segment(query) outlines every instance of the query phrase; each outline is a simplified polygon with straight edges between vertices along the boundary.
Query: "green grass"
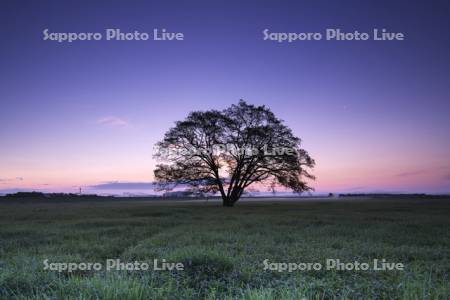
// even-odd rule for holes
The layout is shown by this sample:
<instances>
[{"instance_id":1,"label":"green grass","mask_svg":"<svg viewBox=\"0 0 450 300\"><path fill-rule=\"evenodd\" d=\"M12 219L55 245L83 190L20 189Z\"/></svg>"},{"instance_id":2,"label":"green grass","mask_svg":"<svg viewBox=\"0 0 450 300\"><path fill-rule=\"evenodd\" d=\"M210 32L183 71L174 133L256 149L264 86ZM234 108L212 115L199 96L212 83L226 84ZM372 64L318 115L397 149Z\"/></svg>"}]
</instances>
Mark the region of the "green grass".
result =
<instances>
[{"instance_id":1,"label":"green grass","mask_svg":"<svg viewBox=\"0 0 450 300\"><path fill-rule=\"evenodd\" d=\"M365 201L243 202L232 208L222 208L219 203L194 203L150 201L87 201L44 203L0 202L0 299L39 299L331 299L448 299L450 294L449 282L450 210L449 199L429 199L390 199ZM108 258L118 258L127 262L150 262L155 258L184 263L185 271L81 271L61 273L43 270L43 260L48 259L52 262L104 262ZM346 262L370 262L375 258L404 263L405 271L337 271L331 270L286 272L264 271L263 259L273 262L324 262L328 258L336 258Z\"/></svg>"}]
</instances>

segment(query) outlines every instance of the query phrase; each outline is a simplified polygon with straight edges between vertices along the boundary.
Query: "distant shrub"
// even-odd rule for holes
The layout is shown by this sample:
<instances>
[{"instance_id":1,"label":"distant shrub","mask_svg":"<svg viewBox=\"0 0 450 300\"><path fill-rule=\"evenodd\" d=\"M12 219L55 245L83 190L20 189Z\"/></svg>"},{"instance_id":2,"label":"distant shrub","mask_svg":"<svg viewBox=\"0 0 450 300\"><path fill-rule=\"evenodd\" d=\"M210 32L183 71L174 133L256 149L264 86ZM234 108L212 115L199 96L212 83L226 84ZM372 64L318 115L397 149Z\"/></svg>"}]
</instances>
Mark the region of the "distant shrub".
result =
<instances>
[{"instance_id":1,"label":"distant shrub","mask_svg":"<svg viewBox=\"0 0 450 300\"><path fill-rule=\"evenodd\" d=\"M6 197L17 198L29 198L34 197L32 198L41 197L45 197L45 194L41 192L37 192L33 191L34 192L19 192L12 194L7 194Z\"/></svg>"}]
</instances>

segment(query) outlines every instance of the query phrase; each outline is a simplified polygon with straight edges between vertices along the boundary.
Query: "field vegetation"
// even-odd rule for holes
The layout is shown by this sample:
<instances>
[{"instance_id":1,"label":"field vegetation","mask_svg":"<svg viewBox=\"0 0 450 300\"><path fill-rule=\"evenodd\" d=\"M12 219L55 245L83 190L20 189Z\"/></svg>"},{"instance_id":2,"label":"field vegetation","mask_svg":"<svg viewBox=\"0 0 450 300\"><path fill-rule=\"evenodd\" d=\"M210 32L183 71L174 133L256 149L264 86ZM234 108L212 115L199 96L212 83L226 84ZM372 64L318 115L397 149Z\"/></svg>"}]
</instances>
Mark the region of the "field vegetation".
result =
<instances>
[{"instance_id":1,"label":"field vegetation","mask_svg":"<svg viewBox=\"0 0 450 300\"><path fill-rule=\"evenodd\" d=\"M353 199L297 201L276 199L242 201L233 208L224 208L219 201L185 201L116 199L78 199L71 201L36 201L16 199L6 201L0 198L0 298L7 299L304 299L449 299L450 201L445 198ZM405 271L342 271L332 270L281 272L264 270L263 260L267 259L272 262L324 262L330 257L346 262L371 262L375 258L404 263ZM109 258L130 262L138 261L151 263L155 259L184 263L184 271L88 271L60 272L45 270L43 261L47 259L51 262L102 262Z\"/></svg>"}]
</instances>

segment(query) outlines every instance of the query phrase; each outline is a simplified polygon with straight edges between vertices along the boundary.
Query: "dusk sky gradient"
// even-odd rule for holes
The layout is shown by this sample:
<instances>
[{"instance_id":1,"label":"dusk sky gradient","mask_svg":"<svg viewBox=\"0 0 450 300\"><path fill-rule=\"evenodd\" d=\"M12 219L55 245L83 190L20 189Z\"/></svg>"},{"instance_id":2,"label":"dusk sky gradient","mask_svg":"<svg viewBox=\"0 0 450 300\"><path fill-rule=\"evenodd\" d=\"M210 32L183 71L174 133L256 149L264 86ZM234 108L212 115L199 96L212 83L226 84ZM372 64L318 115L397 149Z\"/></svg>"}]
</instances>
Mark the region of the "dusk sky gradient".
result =
<instances>
[{"instance_id":1,"label":"dusk sky gradient","mask_svg":"<svg viewBox=\"0 0 450 300\"><path fill-rule=\"evenodd\" d=\"M1 33L0 70L0 193L18 190L77 191L78 186L95 191L93 186L112 182L129 183L142 191L142 183L153 181L153 146L173 124L194 110L223 109L242 98L251 104L268 105L303 141L303 146L318 163L313 172L317 179L312 185L319 192L409 192L450 193L450 1L323 1L94 1L2 1L0 11ZM344 31L370 32L376 28L405 33L406 41L306 41L287 43L264 41L262 31L267 28L274 32L324 32L326 28L340 28ZM185 41L76 41L69 44L43 40L42 31L47 28L53 32L103 32L107 28L118 28L125 32L137 30L151 33L155 28L184 33Z\"/></svg>"}]
</instances>

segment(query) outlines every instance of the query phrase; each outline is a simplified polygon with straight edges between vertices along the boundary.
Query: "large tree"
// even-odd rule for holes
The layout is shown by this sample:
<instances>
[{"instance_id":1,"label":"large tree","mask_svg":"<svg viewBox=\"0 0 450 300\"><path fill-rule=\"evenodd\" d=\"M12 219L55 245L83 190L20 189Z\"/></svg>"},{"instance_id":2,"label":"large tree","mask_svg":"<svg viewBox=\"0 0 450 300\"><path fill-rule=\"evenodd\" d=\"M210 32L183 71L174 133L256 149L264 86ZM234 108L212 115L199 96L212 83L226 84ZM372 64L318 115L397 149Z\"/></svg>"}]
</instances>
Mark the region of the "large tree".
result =
<instances>
[{"instance_id":1,"label":"large tree","mask_svg":"<svg viewBox=\"0 0 450 300\"><path fill-rule=\"evenodd\" d=\"M175 126L166 133L163 140L157 143L155 157L162 162L154 170L155 177L161 189L170 190L180 183L195 192L219 192L223 200L223 206L233 206L247 188L252 184L257 185L282 186L299 193L311 190L304 179L315 179L308 171L315 165L314 161L300 145L301 140L293 134L291 130L265 106L256 106L248 104L242 100L237 104L222 111L215 110L191 112L185 120L177 122Z\"/></svg>"}]
</instances>

